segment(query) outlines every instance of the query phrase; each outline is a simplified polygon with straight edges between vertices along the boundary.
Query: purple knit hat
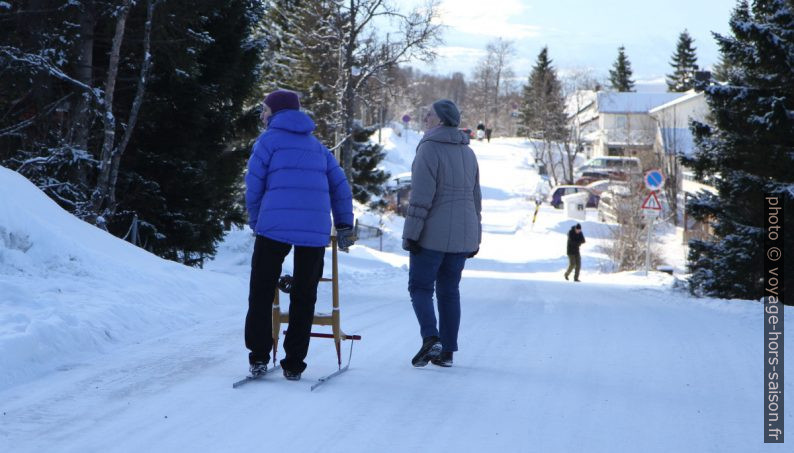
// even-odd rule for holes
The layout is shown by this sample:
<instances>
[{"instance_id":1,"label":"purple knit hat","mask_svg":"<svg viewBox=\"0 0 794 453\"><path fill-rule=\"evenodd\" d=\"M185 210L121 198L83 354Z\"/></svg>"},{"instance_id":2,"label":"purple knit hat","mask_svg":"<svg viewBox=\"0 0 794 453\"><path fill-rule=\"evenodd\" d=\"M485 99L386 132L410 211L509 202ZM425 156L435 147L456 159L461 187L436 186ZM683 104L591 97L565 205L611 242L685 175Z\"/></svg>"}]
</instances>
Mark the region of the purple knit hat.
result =
<instances>
[{"instance_id":1,"label":"purple knit hat","mask_svg":"<svg viewBox=\"0 0 794 453\"><path fill-rule=\"evenodd\" d=\"M273 114L281 110L287 109L300 110L300 102L297 94L294 92L286 90L276 90L268 95L265 99L264 102L270 109Z\"/></svg>"}]
</instances>

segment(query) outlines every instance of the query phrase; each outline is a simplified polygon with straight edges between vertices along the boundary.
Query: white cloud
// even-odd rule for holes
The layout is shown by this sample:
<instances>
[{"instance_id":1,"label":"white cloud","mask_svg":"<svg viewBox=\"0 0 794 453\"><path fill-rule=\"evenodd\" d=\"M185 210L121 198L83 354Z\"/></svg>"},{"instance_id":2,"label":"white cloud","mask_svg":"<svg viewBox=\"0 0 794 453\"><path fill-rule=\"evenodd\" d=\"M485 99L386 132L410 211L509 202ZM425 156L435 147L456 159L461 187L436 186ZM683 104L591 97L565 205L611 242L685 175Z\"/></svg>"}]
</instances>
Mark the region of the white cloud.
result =
<instances>
[{"instance_id":1,"label":"white cloud","mask_svg":"<svg viewBox=\"0 0 794 453\"><path fill-rule=\"evenodd\" d=\"M442 46L435 49L439 56L443 58L457 58L461 57L472 58L479 58L486 55L487 52L483 49L458 46Z\"/></svg>"},{"instance_id":2,"label":"white cloud","mask_svg":"<svg viewBox=\"0 0 794 453\"><path fill-rule=\"evenodd\" d=\"M506 39L519 39L540 36L541 27L524 23L516 23L510 19L525 17L526 6L518 0L444 0L441 5L441 23L463 33L493 37L502 37Z\"/></svg>"}]
</instances>

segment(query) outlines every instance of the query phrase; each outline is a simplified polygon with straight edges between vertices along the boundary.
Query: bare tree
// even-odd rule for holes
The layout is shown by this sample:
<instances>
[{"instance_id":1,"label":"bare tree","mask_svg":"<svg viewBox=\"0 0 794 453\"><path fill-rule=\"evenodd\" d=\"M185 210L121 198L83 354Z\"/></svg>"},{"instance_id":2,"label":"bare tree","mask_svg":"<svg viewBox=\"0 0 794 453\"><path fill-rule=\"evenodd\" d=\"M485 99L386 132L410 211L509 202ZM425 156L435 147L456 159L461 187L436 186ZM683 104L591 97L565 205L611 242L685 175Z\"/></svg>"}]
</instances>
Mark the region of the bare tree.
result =
<instances>
[{"instance_id":1,"label":"bare tree","mask_svg":"<svg viewBox=\"0 0 794 453\"><path fill-rule=\"evenodd\" d=\"M655 149L653 162L655 167L661 169L665 176L665 185L663 189L672 214L673 223L677 226L679 222L678 216L679 208L678 197L681 191L681 172L678 157L687 151L687 142L691 142L692 138L688 131L677 128L678 121L676 109L669 112L664 112L654 117L657 123L659 134L659 142Z\"/></svg>"},{"instance_id":2,"label":"bare tree","mask_svg":"<svg viewBox=\"0 0 794 453\"><path fill-rule=\"evenodd\" d=\"M489 43L486 48L490 61L493 65L492 69L494 86L493 92L490 98L491 102L488 112L489 115L488 120L492 127L497 126L493 123L499 119L499 114L502 94L505 87L505 79L509 79L514 75L510 66L510 62L515 53L513 42L498 37L497 39Z\"/></svg>"},{"instance_id":3,"label":"bare tree","mask_svg":"<svg viewBox=\"0 0 794 453\"><path fill-rule=\"evenodd\" d=\"M348 0L338 3L338 16L344 20L337 22L336 28L339 38L339 70L336 88L339 94L341 123L343 136L334 147L341 145L341 163L348 177L352 177L353 145L352 135L355 117L355 100L365 85L385 68L414 59L429 61L435 58L434 48L440 41L440 25L437 24L439 0L430 0L424 5L405 14L385 0ZM397 32L391 35L388 43L381 42L373 28L373 20L379 18L390 19L397 27Z\"/></svg>"},{"instance_id":4,"label":"bare tree","mask_svg":"<svg viewBox=\"0 0 794 453\"><path fill-rule=\"evenodd\" d=\"M594 104L596 93L601 88L601 83L593 76L591 70L581 69L568 73L562 80L562 88L566 103L566 114L568 118L568 137L564 144L564 156L563 173L567 182L573 184L574 167L578 155L584 152L585 148L586 124L590 118L584 116Z\"/></svg>"},{"instance_id":5,"label":"bare tree","mask_svg":"<svg viewBox=\"0 0 794 453\"><path fill-rule=\"evenodd\" d=\"M117 12L116 26L111 49L103 103L105 111L103 121L104 137L100 156L98 181L92 196L91 203L93 215L93 220L97 221L100 216L112 215L116 210L115 189L121 157L124 152L132 134L142 102L151 62L150 50L153 15L157 0L148 0L147 7L147 15L143 40L144 47L143 58L135 96L131 106L124 134L120 143L116 143L116 120L113 110L113 103L120 56L121 47L132 0L124 0Z\"/></svg>"},{"instance_id":6,"label":"bare tree","mask_svg":"<svg viewBox=\"0 0 794 453\"><path fill-rule=\"evenodd\" d=\"M610 257L612 264L612 271L627 271L641 269L645 264L645 254L647 246L647 237L649 224L643 217L641 213L641 206L644 199L644 195L640 188L642 184L639 176L635 175L623 189L613 191L614 196L611 201L616 219L617 225L611 227L611 242L603 247L603 251ZM656 268L662 261L658 247L653 245L651 249L651 268Z\"/></svg>"}]
</instances>

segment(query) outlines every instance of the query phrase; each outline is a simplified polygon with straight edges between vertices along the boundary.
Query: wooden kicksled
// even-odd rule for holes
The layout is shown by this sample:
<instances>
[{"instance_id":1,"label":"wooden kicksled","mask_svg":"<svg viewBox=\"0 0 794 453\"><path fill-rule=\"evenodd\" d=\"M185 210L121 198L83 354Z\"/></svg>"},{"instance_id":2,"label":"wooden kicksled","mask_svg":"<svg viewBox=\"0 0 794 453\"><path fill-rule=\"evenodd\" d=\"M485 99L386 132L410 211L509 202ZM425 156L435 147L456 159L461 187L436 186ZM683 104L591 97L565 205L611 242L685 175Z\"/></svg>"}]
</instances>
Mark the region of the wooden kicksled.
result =
<instances>
[{"instance_id":1,"label":"wooden kicksled","mask_svg":"<svg viewBox=\"0 0 794 453\"><path fill-rule=\"evenodd\" d=\"M332 259L332 273L331 278L321 278L319 282L332 282L332 310L331 314L315 313L312 325L331 326L332 333L318 333L312 332L309 336L319 338L333 338L335 345L338 364L338 370L331 374L322 377L310 387L312 391L334 377L339 375L348 370L352 358L353 342L361 339L360 335L348 335L342 331L340 323L339 289L338 266L338 254L337 239L335 231L331 237ZM275 293L272 311L273 362L276 363L277 352L282 323L289 323L289 313L280 311L279 290ZM342 368L341 341L350 340L350 346L347 363ZM278 285L282 287L286 285Z\"/></svg>"}]
</instances>

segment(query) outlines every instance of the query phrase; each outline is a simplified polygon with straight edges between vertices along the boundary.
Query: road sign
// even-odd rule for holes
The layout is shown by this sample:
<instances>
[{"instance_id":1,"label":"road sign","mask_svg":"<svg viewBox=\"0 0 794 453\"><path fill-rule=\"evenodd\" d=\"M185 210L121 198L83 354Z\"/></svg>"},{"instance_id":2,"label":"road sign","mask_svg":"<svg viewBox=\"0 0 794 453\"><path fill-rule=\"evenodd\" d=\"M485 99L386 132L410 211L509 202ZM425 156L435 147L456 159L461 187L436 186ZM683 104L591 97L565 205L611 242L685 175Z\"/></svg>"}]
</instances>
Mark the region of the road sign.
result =
<instances>
[{"instance_id":1,"label":"road sign","mask_svg":"<svg viewBox=\"0 0 794 453\"><path fill-rule=\"evenodd\" d=\"M647 188L652 191L656 191L661 189L663 187L665 179L661 171L657 169L653 169L645 172L644 178L644 182Z\"/></svg>"},{"instance_id":2,"label":"road sign","mask_svg":"<svg viewBox=\"0 0 794 453\"><path fill-rule=\"evenodd\" d=\"M661 211L662 209L661 204L656 196L656 192L650 192L644 201L641 207L643 210L656 211Z\"/></svg>"},{"instance_id":3,"label":"road sign","mask_svg":"<svg viewBox=\"0 0 794 453\"><path fill-rule=\"evenodd\" d=\"M411 121L411 117L407 114L402 117L402 121L405 123L409 123Z\"/></svg>"}]
</instances>

